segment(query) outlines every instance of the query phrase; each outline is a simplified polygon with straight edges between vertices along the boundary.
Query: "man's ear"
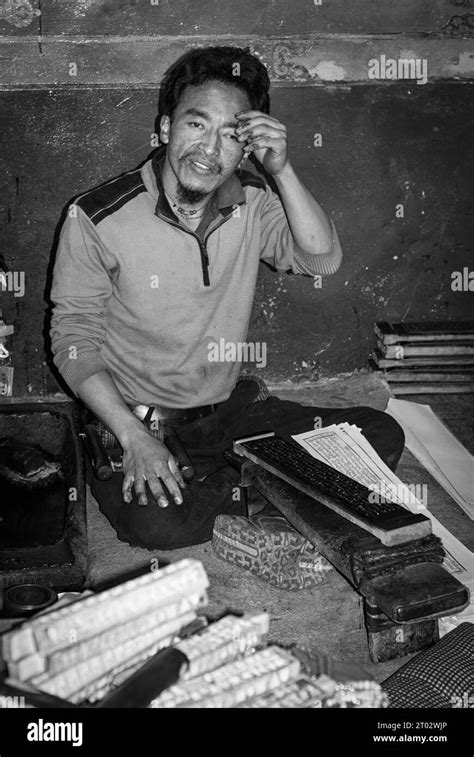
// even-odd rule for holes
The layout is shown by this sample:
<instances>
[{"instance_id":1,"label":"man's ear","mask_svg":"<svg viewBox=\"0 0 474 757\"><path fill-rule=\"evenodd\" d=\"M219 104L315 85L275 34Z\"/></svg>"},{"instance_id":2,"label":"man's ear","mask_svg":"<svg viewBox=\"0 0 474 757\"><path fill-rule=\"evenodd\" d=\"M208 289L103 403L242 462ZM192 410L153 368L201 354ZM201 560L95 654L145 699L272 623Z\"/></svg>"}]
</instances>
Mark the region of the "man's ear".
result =
<instances>
[{"instance_id":1,"label":"man's ear","mask_svg":"<svg viewBox=\"0 0 474 757\"><path fill-rule=\"evenodd\" d=\"M170 118L165 115L160 118L160 140L163 144L167 144L169 140L170 123Z\"/></svg>"}]
</instances>

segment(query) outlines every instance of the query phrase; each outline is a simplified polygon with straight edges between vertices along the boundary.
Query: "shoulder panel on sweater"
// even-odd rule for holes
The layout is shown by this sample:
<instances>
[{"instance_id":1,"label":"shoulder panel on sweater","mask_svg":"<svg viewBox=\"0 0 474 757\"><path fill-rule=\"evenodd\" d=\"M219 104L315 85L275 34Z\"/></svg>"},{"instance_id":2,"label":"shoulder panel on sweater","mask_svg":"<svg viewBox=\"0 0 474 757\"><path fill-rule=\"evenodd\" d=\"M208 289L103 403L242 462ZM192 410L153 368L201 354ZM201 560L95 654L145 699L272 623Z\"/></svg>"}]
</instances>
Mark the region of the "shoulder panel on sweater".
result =
<instances>
[{"instance_id":1,"label":"shoulder panel on sweater","mask_svg":"<svg viewBox=\"0 0 474 757\"><path fill-rule=\"evenodd\" d=\"M105 183L89 191L77 199L76 203L86 214L95 225L124 206L128 202L139 194L147 190L142 180L140 169L135 169Z\"/></svg>"},{"instance_id":2,"label":"shoulder panel on sweater","mask_svg":"<svg viewBox=\"0 0 474 757\"><path fill-rule=\"evenodd\" d=\"M264 178L250 171L243 169L241 169L238 173L239 178L243 187L248 186L252 186L258 189L265 191L266 187L266 183Z\"/></svg>"}]
</instances>

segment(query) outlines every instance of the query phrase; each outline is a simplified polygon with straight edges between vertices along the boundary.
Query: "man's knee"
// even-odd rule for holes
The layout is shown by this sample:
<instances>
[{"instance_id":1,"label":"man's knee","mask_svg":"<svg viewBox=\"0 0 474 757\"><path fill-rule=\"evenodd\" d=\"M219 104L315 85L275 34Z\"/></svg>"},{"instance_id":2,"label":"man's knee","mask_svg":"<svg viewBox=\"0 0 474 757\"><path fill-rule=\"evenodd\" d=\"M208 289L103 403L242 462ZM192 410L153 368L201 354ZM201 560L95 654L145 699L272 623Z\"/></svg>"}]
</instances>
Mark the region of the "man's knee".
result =
<instances>
[{"instance_id":1,"label":"man's knee","mask_svg":"<svg viewBox=\"0 0 474 757\"><path fill-rule=\"evenodd\" d=\"M390 415L384 411L367 406L362 406L354 409L361 411L361 415L366 419L366 425L370 427L378 428L386 432L394 433L398 441L404 440L404 433L402 428L398 422Z\"/></svg>"},{"instance_id":2,"label":"man's knee","mask_svg":"<svg viewBox=\"0 0 474 757\"><path fill-rule=\"evenodd\" d=\"M369 407L361 407L356 409L361 411L362 429L363 433L391 469L394 470L403 452L405 444L405 435L401 426L392 416L385 412Z\"/></svg>"},{"instance_id":3,"label":"man's knee","mask_svg":"<svg viewBox=\"0 0 474 757\"><path fill-rule=\"evenodd\" d=\"M172 503L163 509L150 502L145 508L133 503L120 509L120 514L116 522L116 528L120 539L127 541L132 545L150 549L168 550L201 544L211 539L216 516L221 513L240 515L245 513L245 504L239 497L233 496L240 491L236 485L238 474L234 471L225 469L210 476L204 481L193 481L183 492L183 505L177 505Z\"/></svg>"},{"instance_id":4,"label":"man's knee","mask_svg":"<svg viewBox=\"0 0 474 757\"><path fill-rule=\"evenodd\" d=\"M186 538L187 534L185 525L181 523L179 518L163 517L163 510L154 503L149 503L146 507L129 505L128 508L123 508L115 525L119 539L128 543L133 547L139 547L151 550L169 550L188 545ZM177 505L169 505L169 508L177 508Z\"/></svg>"}]
</instances>

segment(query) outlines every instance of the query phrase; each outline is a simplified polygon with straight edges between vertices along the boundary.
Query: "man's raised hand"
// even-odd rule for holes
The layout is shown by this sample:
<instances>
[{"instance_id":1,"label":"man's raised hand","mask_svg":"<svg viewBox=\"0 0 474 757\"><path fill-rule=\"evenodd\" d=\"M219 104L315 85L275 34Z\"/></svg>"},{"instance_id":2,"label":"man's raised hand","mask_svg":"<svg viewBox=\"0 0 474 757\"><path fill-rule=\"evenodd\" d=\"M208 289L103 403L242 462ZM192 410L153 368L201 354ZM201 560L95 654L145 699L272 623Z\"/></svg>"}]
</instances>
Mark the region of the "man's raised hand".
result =
<instances>
[{"instance_id":1,"label":"man's raised hand","mask_svg":"<svg viewBox=\"0 0 474 757\"><path fill-rule=\"evenodd\" d=\"M275 176L285 168L288 162L287 131L285 125L269 115L259 111L249 110L236 114L239 124L236 130L237 137L245 152L254 152L257 158L267 172Z\"/></svg>"}]
</instances>

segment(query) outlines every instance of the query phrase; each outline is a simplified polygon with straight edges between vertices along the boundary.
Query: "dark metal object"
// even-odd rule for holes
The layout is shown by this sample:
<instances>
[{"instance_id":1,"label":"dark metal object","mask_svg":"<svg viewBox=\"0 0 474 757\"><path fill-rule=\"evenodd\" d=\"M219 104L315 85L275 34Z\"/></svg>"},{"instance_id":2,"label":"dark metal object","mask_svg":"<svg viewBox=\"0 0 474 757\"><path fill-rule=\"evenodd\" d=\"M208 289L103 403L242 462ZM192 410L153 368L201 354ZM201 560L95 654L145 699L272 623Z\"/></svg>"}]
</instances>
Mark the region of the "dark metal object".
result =
<instances>
[{"instance_id":1,"label":"dark metal object","mask_svg":"<svg viewBox=\"0 0 474 757\"><path fill-rule=\"evenodd\" d=\"M195 468L191 461L176 432L172 426L165 426L165 432L164 441L166 445L176 458L178 462L183 478L185 482L189 482L195 477Z\"/></svg>"},{"instance_id":2,"label":"dark metal object","mask_svg":"<svg viewBox=\"0 0 474 757\"><path fill-rule=\"evenodd\" d=\"M107 449L104 445L97 427L92 423L87 423L83 425L83 430L80 434L95 477L101 481L110 480L114 471L121 470L121 459L122 453L120 448ZM164 436L164 442L169 449L177 459L184 481L189 482L195 477L195 468L189 456L183 446L174 428L169 425L165 425Z\"/></svg>"},{"instance_id":3,"label":"dark metal object","mask_svg":"<svg viewBox=\"0 0 474 757\"><path fill-rule=\"evenodd\" d=\"M101 700L97 706L98 709L111 708L144 708L164 690L178 681L180 673L183 667L189 664L188 658L176 648L169 647L160 651L156 654L136 672L129 677L119 686Z\"/></svg>"},{"instance_id":4,"label":"dark metal object","mask_svg":"<svg viewBox=\"0 0 474 757\"><path fill-rule=\"evenodd\" d=\"M369 651L372 661L381 662L411 654L432 646L439 640L439 631L438 620L433 618L420 620L416 622L401 625L394 622L389 618L375 605L367 599L364 602L364 618L366 627Z\"/></svg>"},{"instance_id":5,"label":"dark metal object","mask_svg":"<svg viewBox=\"0 0 474 757\"><path fill-rule=\"evenodd\" d=\"M108 480L112 477L113 471L108 454L102 443L99 433L93 424L84 424L83 431L80 435L83 441L85 449L90 461L94 474L98 480L104 481Z\"/></svg>"},{"instance_id":6,"label":"dark metal object","mask_svg":"<svg viewBox=\"0 0 474 757\"><path fill-rule=\"evenodd\" d=\"M29 616L44 609L57 601L58 597L55 591L48 587L35 584L22 584L6 588L3 595L3 613L9 617Z\"/></svg>"},{"instance_id":7,"label":"dark metal object","mask_svg":"<svg viewBox=\"0 0 474 757\"><path fill-rule=\"evenodd\" d=\"M388 575L361 582L357 588L366 597L383 610L385 614L395 622L401 624L449 615L459 612L469 604L469 590L439 564L435 563L422 562L407 566Z\"/></svg>"}]
</instances>

